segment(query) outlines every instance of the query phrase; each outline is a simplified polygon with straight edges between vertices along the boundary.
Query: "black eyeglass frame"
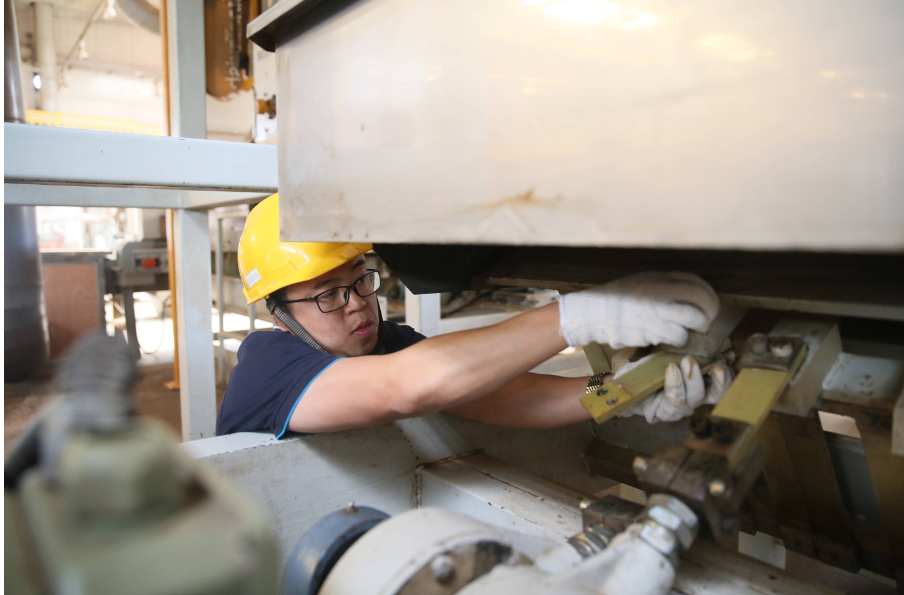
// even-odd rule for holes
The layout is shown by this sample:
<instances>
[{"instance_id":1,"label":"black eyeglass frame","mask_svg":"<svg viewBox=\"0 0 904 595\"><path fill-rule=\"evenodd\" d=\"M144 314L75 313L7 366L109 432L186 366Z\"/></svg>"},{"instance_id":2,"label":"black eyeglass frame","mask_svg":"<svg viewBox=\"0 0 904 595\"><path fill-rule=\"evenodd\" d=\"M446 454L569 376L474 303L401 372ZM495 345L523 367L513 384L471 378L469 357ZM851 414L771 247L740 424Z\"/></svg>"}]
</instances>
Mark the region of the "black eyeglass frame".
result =
<instances>
[{"instance_id":1,"label":"black eyeglass frame","mask_svg":"<svg viewBox=\"0 0 904 595\"><path fill-rule=\"evenodd\" d=\"M316 302L319 310L323 313L331 313L340 310L346 306L350 298L350 292L353 290L359 297L365 298L377 292L380 286L379 277L380 270L376 269L367 269L367 273L356 280L350 285L333 287L322 292L312 297L284 301L283 304L288 304L300 302ZM324 311L319 300L320 297L326 294L339 289L345 289L345 295L344 304L332 310ZM363 295L357 290L357 284L371 274L376 274L376 280L374 283L375 289L370 293Z\"/></svg>"}]
</instances>

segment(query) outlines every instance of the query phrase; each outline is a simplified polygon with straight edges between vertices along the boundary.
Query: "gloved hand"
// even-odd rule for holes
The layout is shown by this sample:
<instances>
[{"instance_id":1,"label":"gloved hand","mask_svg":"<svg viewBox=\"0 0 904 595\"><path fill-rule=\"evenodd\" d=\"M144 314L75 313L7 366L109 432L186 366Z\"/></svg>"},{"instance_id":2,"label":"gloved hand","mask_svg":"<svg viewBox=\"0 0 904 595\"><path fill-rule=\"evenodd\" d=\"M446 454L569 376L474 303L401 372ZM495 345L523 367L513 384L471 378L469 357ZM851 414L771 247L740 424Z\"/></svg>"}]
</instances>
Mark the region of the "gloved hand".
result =
<instances>
[{"instance_id":1,"label":"gloved hand","mask_svg":"<svg viewBox=\"0 0 904 595\"><path fill-rule=\"evenodd\" d=\"M688 340L688 329L705 332L719 311L719 301L714 290L697 275L679 272L663 273L650 272L633 275L598 287L559 296L560 332L570 346L584 346L591 342L609 345L614 348L637 347L655 344L683 345Z\"/></svg>"},{"instance_id":2,"label":"gloved hand","mask_svg":"<svg viewBox=\"0 0 904 595\"><path fill-rule=\"evenodd\" d=\"M659 421L675 421L692 414L694 409L701 404L717 404L727 391L734 377L732 369L722 362L715 364L708 374L711 381L707 388L699 365L693 357L687 356L680 361L680 367L674 363L670 364L666 370L663 389L651 395L633 407L619 414L618 417L627 417L633 415L644 415L649 424ZM626 364L614 375L615 379L652 357L648 356L635 362Z\"/></svg>"}]
</instances>

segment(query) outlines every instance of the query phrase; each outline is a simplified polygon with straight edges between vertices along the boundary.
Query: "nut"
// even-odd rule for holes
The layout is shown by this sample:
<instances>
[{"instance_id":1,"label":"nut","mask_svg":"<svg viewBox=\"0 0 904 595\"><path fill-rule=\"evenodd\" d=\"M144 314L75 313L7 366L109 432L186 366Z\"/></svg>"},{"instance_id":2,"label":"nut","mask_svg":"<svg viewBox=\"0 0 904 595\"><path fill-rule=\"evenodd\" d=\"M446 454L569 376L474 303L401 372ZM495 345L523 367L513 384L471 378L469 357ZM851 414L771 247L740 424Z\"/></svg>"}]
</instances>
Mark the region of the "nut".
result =
<instances>
[{"instance_id":1,"label":"nut","mask_svg":"<svg viewBox=\"0 0 904 595\"><path fill-rule=\"evenodd\" d=\"M430 565L431 574L436 581L442 584L446 584L452 581L455 575L455 562L450 556L443 554L433 559Z\"/></svg>"},{"instance_id":2,"label":"nut","mask_svg":"<svg viewBox=\"0 0 904 595\"><path fill-rule=\"evenodd\" d=\"M652 494L648 500L648 507L640 516L638 520L642 522L654 522L658 525L672 532L682 550L689 549L697 535L699 523L697 517L691 509L679 499L665 494Z\"/></svg>"},{"instance_id":3,"label":"nut","mask_svg":"<svg viewBox=\"0 0 904 595\"><path fill-rule=\"evenodd\" d=\"M642 527L639 534L640 538L668 559L673 566L677 568L679 562L678 557L679 549L677 540L674 533L650 519L642 523Z\"/></svg>"},{"instance_id":4,"label":"nut","mask_svg":"<svg viewBox=\"0 0 904 595\"><path fill-rule=\"evenodd\" d=\"M719 479L713 479L708 486L708 491L713 497L720 498L727 496L729 493L729 488L723 480Z\"/></svg>"},{"instance_id":5,"label":"nut","mask_svg":"<svg viewBox=\"0 0 904 595\"><path fill-rule=\"evenodd\" d=\"M641 456L636 456L633 462L633 470L636 475L640 475L646 472L648 466L647 459Z\"/></svg>"},{"instance_id":6,"label":"nut","mask_svg":"<svg viewBox=\"0 0 904 595\"><path fill-rule=\"evenodd\" d=\"M762 333L756 333L748 337L748 345L752 353L759 355L765 354L768 348L768 337Z\"/></svg>"},{"instance_id":7,"label":"nut","mask_svg":"<svg viewBox=\"0 0 904 595\"><path fill-rule=\"evenodd\" d=\"M778 337L769 339L769 348L772 355L777 358L786 358L792 355L793 351L793 344L789 339L782 337Z\"/></svg>"}]
</instances>

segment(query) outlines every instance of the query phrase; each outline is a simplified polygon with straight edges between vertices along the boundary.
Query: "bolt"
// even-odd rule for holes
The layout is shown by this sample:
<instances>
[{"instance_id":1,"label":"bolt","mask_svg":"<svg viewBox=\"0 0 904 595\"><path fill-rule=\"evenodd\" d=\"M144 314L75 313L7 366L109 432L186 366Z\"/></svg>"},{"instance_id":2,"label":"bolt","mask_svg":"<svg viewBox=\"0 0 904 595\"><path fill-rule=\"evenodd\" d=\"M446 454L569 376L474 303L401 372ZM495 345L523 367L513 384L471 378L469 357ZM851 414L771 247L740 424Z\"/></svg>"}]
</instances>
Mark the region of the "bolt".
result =
<instances>
[{"instance_id":1,"label":"bolt","mask_svg":"<svg viewBox=\"0 0 904 595\"><path fill-rule=\"evenodd\" d=\"M446 584L452 581L455 575L455 562L450 556L443 554L434 558L430 565L431 574L436 581L442 584Z\"/></svg>"},{"instance_id":2,"label":"bolt","mask_svg":"<svg viewBox=\"0 0 904 595\"><path fill-rule=\"evenodd\" d=\"M748 346L753 353L757 355L762 355L766 353L768 346L768 339L766 335L762 333L756 333L749 336L748 341Z\"/></svg>"},{"instance_id":3,"label":"bolt","mask_svg":"<svg viewBox=\"0 0 904 595\"><path fill-rule=\"evenodd\" d=\"M714 497L719 498L727 496L728 492L728 488L724 481L720 479L714 479L709 483L708 488L709 493Z\"/></svg>"},{"instance_id":4,"label":"bolt","mask_svg":"<svg viewBox=\"0 0 904 595\"><path fill-rule=\"evenodd\" d=\"M354 513L358 511L354 502L350 500L344 510L347 513Z\"/></svg>"},{"instance_id":5,"label":"bolt","mask_svg":"<svg viewBox=\"0 0 904 595\"><path fill-rule=\"evenodd\" d=\"M770 339L769 344L770 351L773 356L777 358L787 358L793 353L793 344L789 339L782 337Z\"/></svg>"},{"instance_id":6,"label":"bolt","mask_svg":"<svg viewBox=\"0 0 904 595\"><path fill-rule=\"evenodd\" d=\"M591 498L585 498L580 502L579 506L581 510L584 510L588 508L593 504L594 500Z\"/></svg>"},{"instance_id":7,"label":"bolt","mask_svg":"<svg viewBox=\"0 0 904 595\"><path fill-rule=\"evenodd\" d=\"M705 415L699 414L695 414L690 420L690 428L695 437L702 439L708 438L711 433L711 427L709 419Z\"/></svg>"},{"instance_id":8,"label":"bolt","mask_svg":"<svg viewBox=\"0 0 904 595\"><path fill-rule=\"evenodd\" d=\"M603 396L609 393L607 388L601 388L597 391L597 395L599 396Z\"/></svg>"},{"instance_id":9,"label":"bolt","mask_svg":"<svg viewBox=\"0 0 904 595\"><path fill-rule=\"evenodd\" d=\"M619 401L618 397L610 397L610 398L606 400L606 404L610 406L615 405Z\"/></svg>"},{"instance_id":10,"label":"bolt","mask_svg":"<svg viewBox=\"0 0 904 595\"><path fill-rule=\"evenodd\" d=\"M633 462L633 469L636 475L640 475L646 472L648 467L647 459L641 456L636 456Z\"/></svg>"}]
</instances>

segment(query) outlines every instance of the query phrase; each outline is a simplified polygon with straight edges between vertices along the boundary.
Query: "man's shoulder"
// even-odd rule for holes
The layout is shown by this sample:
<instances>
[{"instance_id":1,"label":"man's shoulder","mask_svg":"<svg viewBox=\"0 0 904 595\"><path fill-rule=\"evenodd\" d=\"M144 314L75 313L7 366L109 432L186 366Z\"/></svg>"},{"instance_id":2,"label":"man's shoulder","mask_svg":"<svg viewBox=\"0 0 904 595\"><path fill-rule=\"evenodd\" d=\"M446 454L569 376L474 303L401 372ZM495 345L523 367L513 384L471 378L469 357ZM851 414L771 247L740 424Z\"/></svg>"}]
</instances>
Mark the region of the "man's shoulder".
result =
<instances>
[{"instance_id":1,"label":"man's shoulder","mask_svg":"<svg viewBox=\"0 0 904 595\"><path fill-rule=\"evenodd\" d=\"M289 333L278 330L258 330L247 335L242 342L241 349L248 348L256 349L269 346L287 345L291 346L296 344L300 347L309 347L304 343Z\"/></svg>"},{"instance_id":2,"label":"man's shoulder","mask_svg":"<svg viewBox=\"0 0 904 595\"><path fill-rule=\"evenodd\" d=\"M395 352L410 346L426 338L425 336L419 333L409 326L386 321L384 321L382 329L383 331L383 343L388 353Z\"/></svg>"}]
</instances>

